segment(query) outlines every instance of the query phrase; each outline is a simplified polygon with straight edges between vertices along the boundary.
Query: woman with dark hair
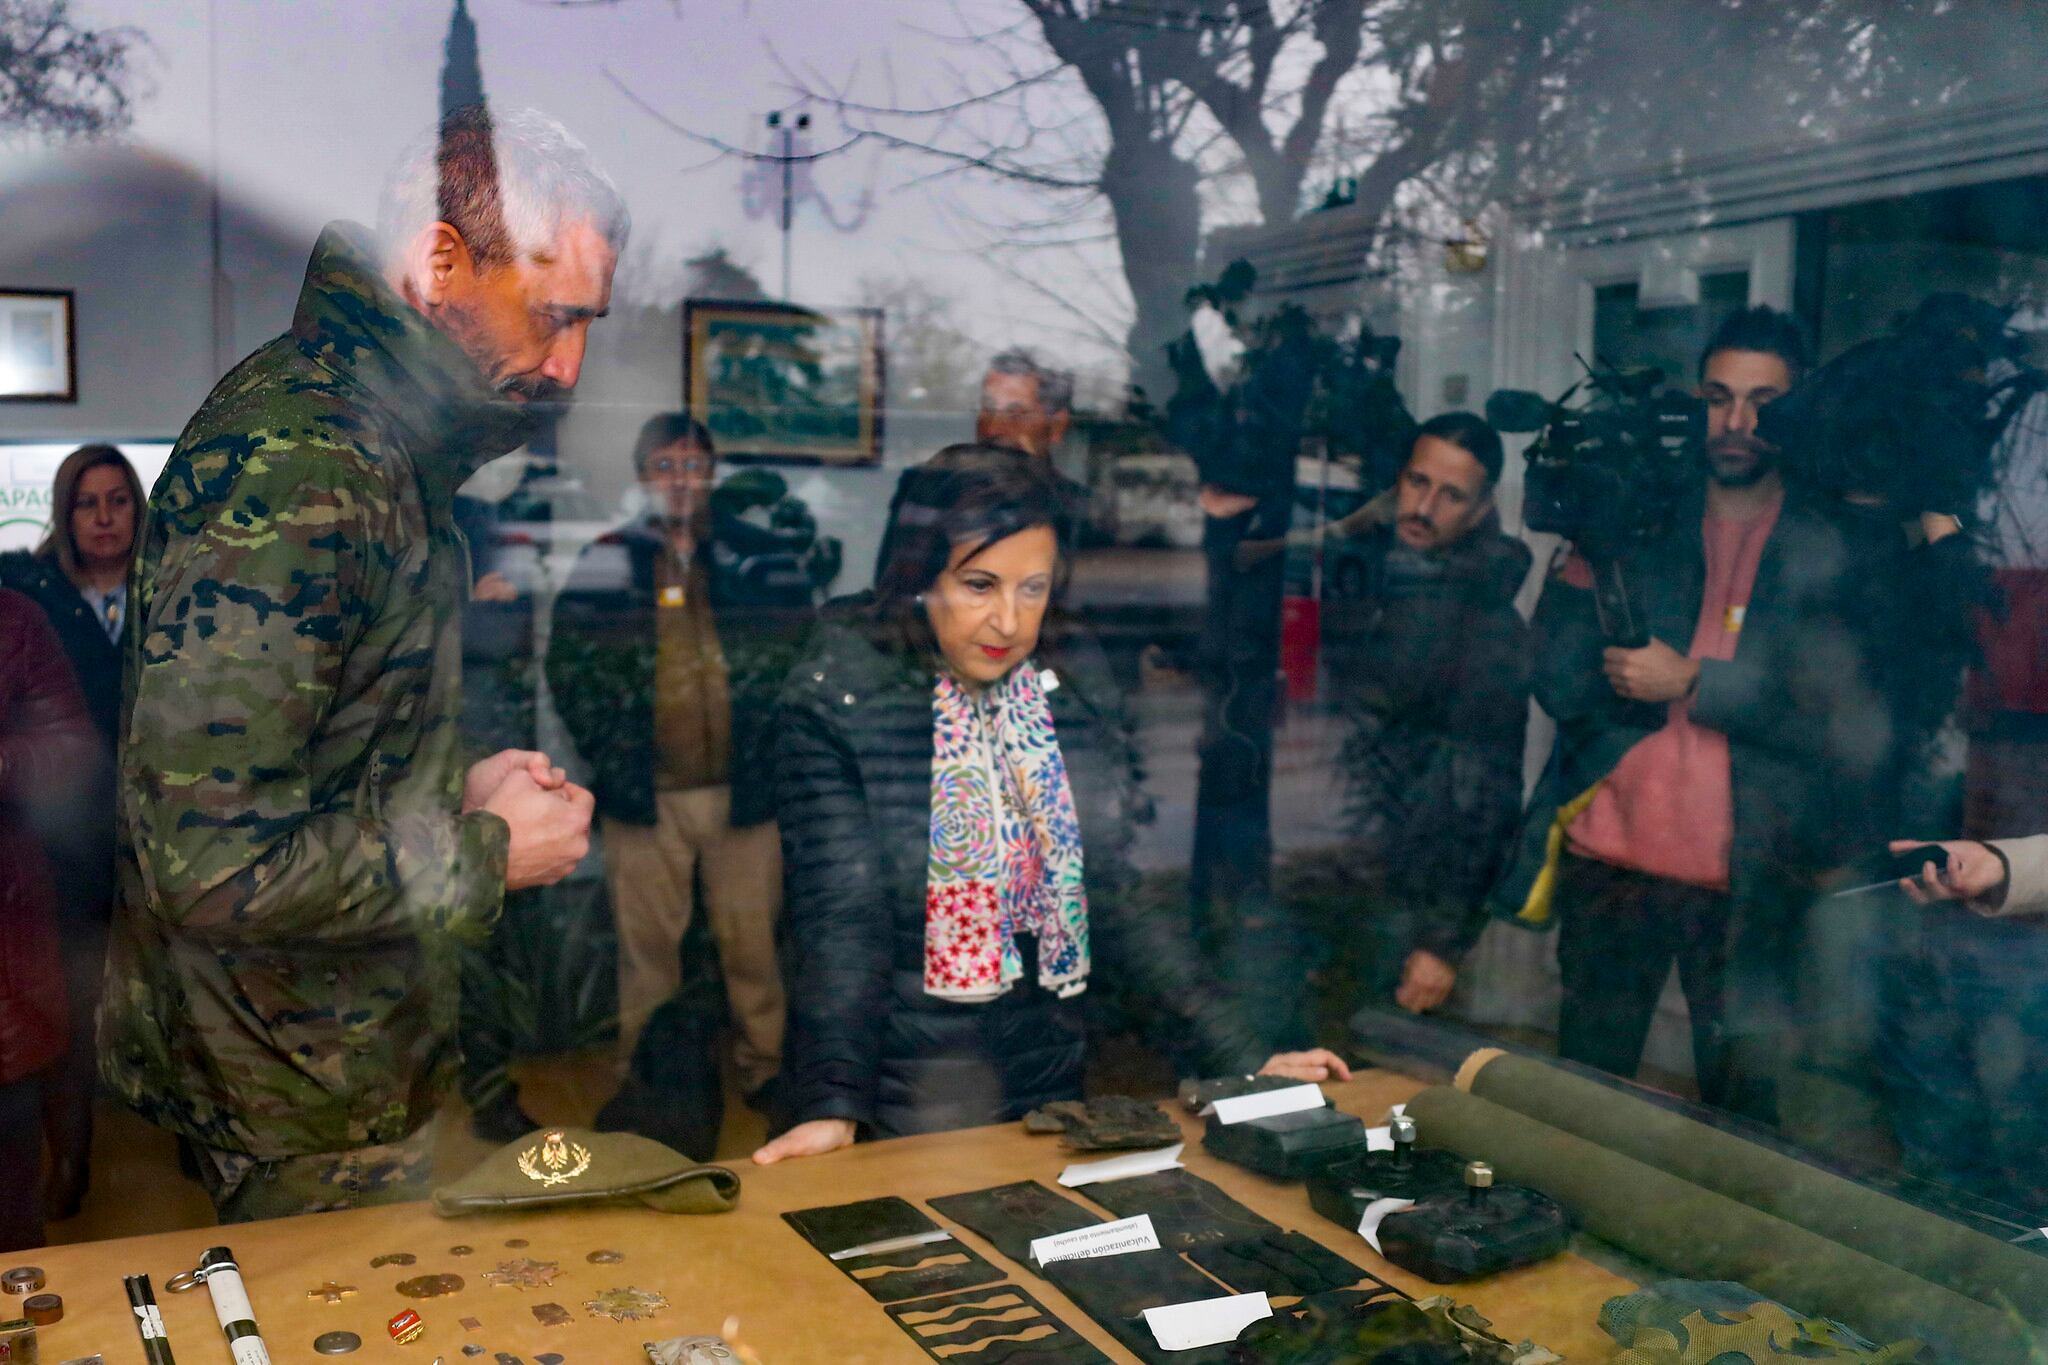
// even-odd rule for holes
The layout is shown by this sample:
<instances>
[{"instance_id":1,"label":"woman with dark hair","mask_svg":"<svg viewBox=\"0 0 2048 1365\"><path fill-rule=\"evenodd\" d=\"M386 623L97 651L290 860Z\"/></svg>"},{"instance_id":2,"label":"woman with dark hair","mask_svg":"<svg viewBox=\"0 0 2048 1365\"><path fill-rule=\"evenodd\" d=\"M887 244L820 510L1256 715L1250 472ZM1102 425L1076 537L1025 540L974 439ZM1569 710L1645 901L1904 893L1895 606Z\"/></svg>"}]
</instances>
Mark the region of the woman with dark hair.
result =
<instances>
[{"instance_id":1,"label":"woman with dark hair","mask_svg":"<svg viewBox=\"0 0 2048 1365\"><path fill-rule=\"evenodd\" d=\"M1053 639L1044 629L1063 574L1064 497L1041 464L993 447L954 446L939 454L901 489L886 535L891 550L871 599L822 627L785 688L777 727L776 784L784 853L791 990L783 1099L796 1126L754 1154L758 1163L827 1152L866 1135L891 1136L1007 1121L1050 1101L1078 1098L1086 1053L1080 996L1101 960L1166 1014L1212 1073L1256 1066L1261 1050L1222 993L1205 978L1182 915L1139 915L1128 905L1134 770L1118 697L1100 655L1076 638ZM1264 1069L1314 1080L1349 1075L1340 1058L1318 1050L1269 1057Z\"/></svg>"},{"instance_id":2,"label":"woman with dark hair","mask_svg":"<svg viewBox=\"0 0 2048 1365\"><path fill-rule=\"evenodd\" d=\"M87 1187L96 1076L94 1029L113 892L113 818L112 761L118 734L122 667L119 643L144 494L135 471L124 455L112 445L87 444L67 455L55 475L50 529L36 550L0 555L0 586L17 590L40 606L62 648L101 744L97 780L80 793L76 811L48 827L43 844L55 877L64 969L71 1005L70 1050L43 1088L44 1129L51 1151L49 1216L60 1219L75 1215Z\"/></svg>"}]
</instances>

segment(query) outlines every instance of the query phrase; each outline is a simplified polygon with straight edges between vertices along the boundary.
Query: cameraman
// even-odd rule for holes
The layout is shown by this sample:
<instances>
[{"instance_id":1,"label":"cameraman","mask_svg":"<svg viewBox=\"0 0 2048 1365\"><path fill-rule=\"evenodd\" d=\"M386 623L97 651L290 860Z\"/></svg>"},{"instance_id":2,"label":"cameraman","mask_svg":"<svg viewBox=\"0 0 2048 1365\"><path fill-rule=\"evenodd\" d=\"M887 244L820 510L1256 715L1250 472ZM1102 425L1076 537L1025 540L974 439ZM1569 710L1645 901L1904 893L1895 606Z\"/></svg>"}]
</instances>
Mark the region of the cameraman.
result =
<instances>
[{"instance_id":1,"label":"cameraman","mask_svg":"<svg viewBox=\"0 0 2048 1365\"><path fill-rule=\"evenodd\" d=\"M1703 351L1697 392L1708 408L1702 486L1680 509L1677 533L1628 559L1631 593L1653 639L1641 648L1617 648L1602 638L1587 564L1573 553L1553 576L1534 616L1536 698L1558 724L1557 752L1531 804L1515 866L1495 896L1524 919L1542 919L1545 896L1560 918L1561 1055L1625 1077L1635 1074L1659 997L1674 960L1689 1005L1700 1094L1706 1102L1774 1123L1776 1054L1784 1042L1792 936L1816 871L1832 861L1825 824L1843 766L1829 756L1827 719L1833 678L1855 686L1854 659L1845 662L1840 590L1843 542L1826 513L1784 486L1777 451L1755 435L1759 409L1792 389L1808 360L1796 322L1764 306L1731 315Z\"/></svg>"}]
</instances>

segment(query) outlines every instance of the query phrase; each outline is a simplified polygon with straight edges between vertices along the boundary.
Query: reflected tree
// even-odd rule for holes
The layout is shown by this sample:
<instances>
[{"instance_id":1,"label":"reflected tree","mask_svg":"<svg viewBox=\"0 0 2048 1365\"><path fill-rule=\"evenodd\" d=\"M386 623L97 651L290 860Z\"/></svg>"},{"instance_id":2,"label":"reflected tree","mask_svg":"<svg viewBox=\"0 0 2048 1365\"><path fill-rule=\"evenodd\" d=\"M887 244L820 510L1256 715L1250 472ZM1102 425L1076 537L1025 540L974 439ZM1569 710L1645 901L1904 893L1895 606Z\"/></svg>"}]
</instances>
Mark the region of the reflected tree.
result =
<instances>
[{"instance_id":1,"label":"reflected tree","mask_svg":"<svg viewBox=\"0 0 2048 1365\"><path fill-rule=\"evenodd\" d=\"M970 337L961 327L956 300L920 276L905 274L865 274L858 283L857 296L860 305L882 309L885 317L891 402L893 406L959 414L972 407L981 373L979 359L993 349Z\"/></svg>"},{"instance_id":2,"label":"reflected tree","mask_svg":"<svg viewBox=\"0 0 2048 1365\"><path fill-rule=\"evenodd\" d=\"M92 137L123 131L132 123L136 58L147 39L133 27L92 28L76 22L68 0L0 0L0 134L29 134L64 137Z\"/></svg>"},{"instance_id":3,"label":"reflected tree","mask_svg":"<svg viewBox=\"0 0 2048 1365\"><path fill-rule=\"evenodd\" d=\"M974 6L955 0L957 60L919 82L920 100L902 98L894 70L787 71L794 88L835 108L847 129L925 159L920 177L988 176L1029 190L1014 213L967 209L1014 258L1114 244L1129 307L1116 319L1138 380L1158 399L1168 390L1164 348L1184 327L1183 293L1199 276L1203 234L1217 226L1288 223L1315 206L1327 181L1351 179L1350 213L1380 227L1380 241L1460 236L1458 225L1494 199L1582 177L1607 154L1639 162L1705 145L1757 145L1825 136L1885 100L1901 110L1947 102L1997 66L2025 59L2010 31L2020 13L1997 0L1811 0L1772 6L1726 0L1679 6L1625 6L1578 0L997 0ZM1099 327L1101 300L1062 299ZM1026 282L1047 272L1020 263Z\"/></svg>"}]
</instances>

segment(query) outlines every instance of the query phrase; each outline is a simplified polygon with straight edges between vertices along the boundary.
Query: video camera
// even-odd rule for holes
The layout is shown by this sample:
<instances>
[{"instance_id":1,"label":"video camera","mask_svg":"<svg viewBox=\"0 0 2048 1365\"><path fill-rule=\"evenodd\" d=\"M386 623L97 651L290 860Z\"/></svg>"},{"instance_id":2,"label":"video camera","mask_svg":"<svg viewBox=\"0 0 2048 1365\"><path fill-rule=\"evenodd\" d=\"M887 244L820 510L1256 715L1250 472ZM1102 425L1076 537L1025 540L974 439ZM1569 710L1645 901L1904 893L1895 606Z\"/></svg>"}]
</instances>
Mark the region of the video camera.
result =
<instances>
[{"instance_id":1,"label":"video camera","mask_svg":"<svg viewBox=\"0 0 2048 1365\"><path fill-rule=\"evenodd\" d=\"M1621 564L1632 550L1670 534L1679 506L1700 477L1698 454L1705 436L1705 407L1696 397L1679 390L1661 388L1666 374L1656 366L1626 371L1610 366L1587 366L1588 375L1553 401L1524 390L1497 390L1486 401L1486 417L1502 433L1539 433L1525 454L1524 522L1529 528L1568 538L1593 570L1602 631L1616 646L1639 647L1649 642L1649 634L1627 588Z\"/></svg>"}]
</instances>

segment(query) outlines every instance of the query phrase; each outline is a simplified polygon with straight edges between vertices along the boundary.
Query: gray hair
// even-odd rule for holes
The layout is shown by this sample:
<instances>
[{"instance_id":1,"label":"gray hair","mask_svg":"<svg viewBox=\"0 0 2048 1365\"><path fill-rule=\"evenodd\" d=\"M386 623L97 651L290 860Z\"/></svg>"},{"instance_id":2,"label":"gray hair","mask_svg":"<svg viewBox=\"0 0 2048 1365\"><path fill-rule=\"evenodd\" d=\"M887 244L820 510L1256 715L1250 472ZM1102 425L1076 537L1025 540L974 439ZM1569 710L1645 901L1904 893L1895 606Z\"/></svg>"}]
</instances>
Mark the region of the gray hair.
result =
<instances>
[{"instance_id":1,"label":"gray hair","mask_svg":"<svg viewBox=\"0 0 2048 1365\"><path fill-rule=\"evenodd\" d=\"M613 181L591 161L587 148L552 117L531 109L494 110L480 104L457 109L410 146L387 179L380 204L377 227L386 253L401 253L428 225L444 221L459 232L480 270L498 267L518 256L548 251L566 221L588 220L616 252L624 247L631 217Z\"/></svg>"},{"instance_id":2,"label":"gray hair","mask_svg":"<svg viewBox=\"0 0 2048 1365\"><path fill-rule=\"evenodd\" d=\"M1049 413L1071 412L1074 388L1073 371L1055 369L1042 365L1028 348L1015 347L1004 351L995 356L988 365L988 373L1031 377L1036 380L1040 405Z\"/></svg>"}]
</instances>

